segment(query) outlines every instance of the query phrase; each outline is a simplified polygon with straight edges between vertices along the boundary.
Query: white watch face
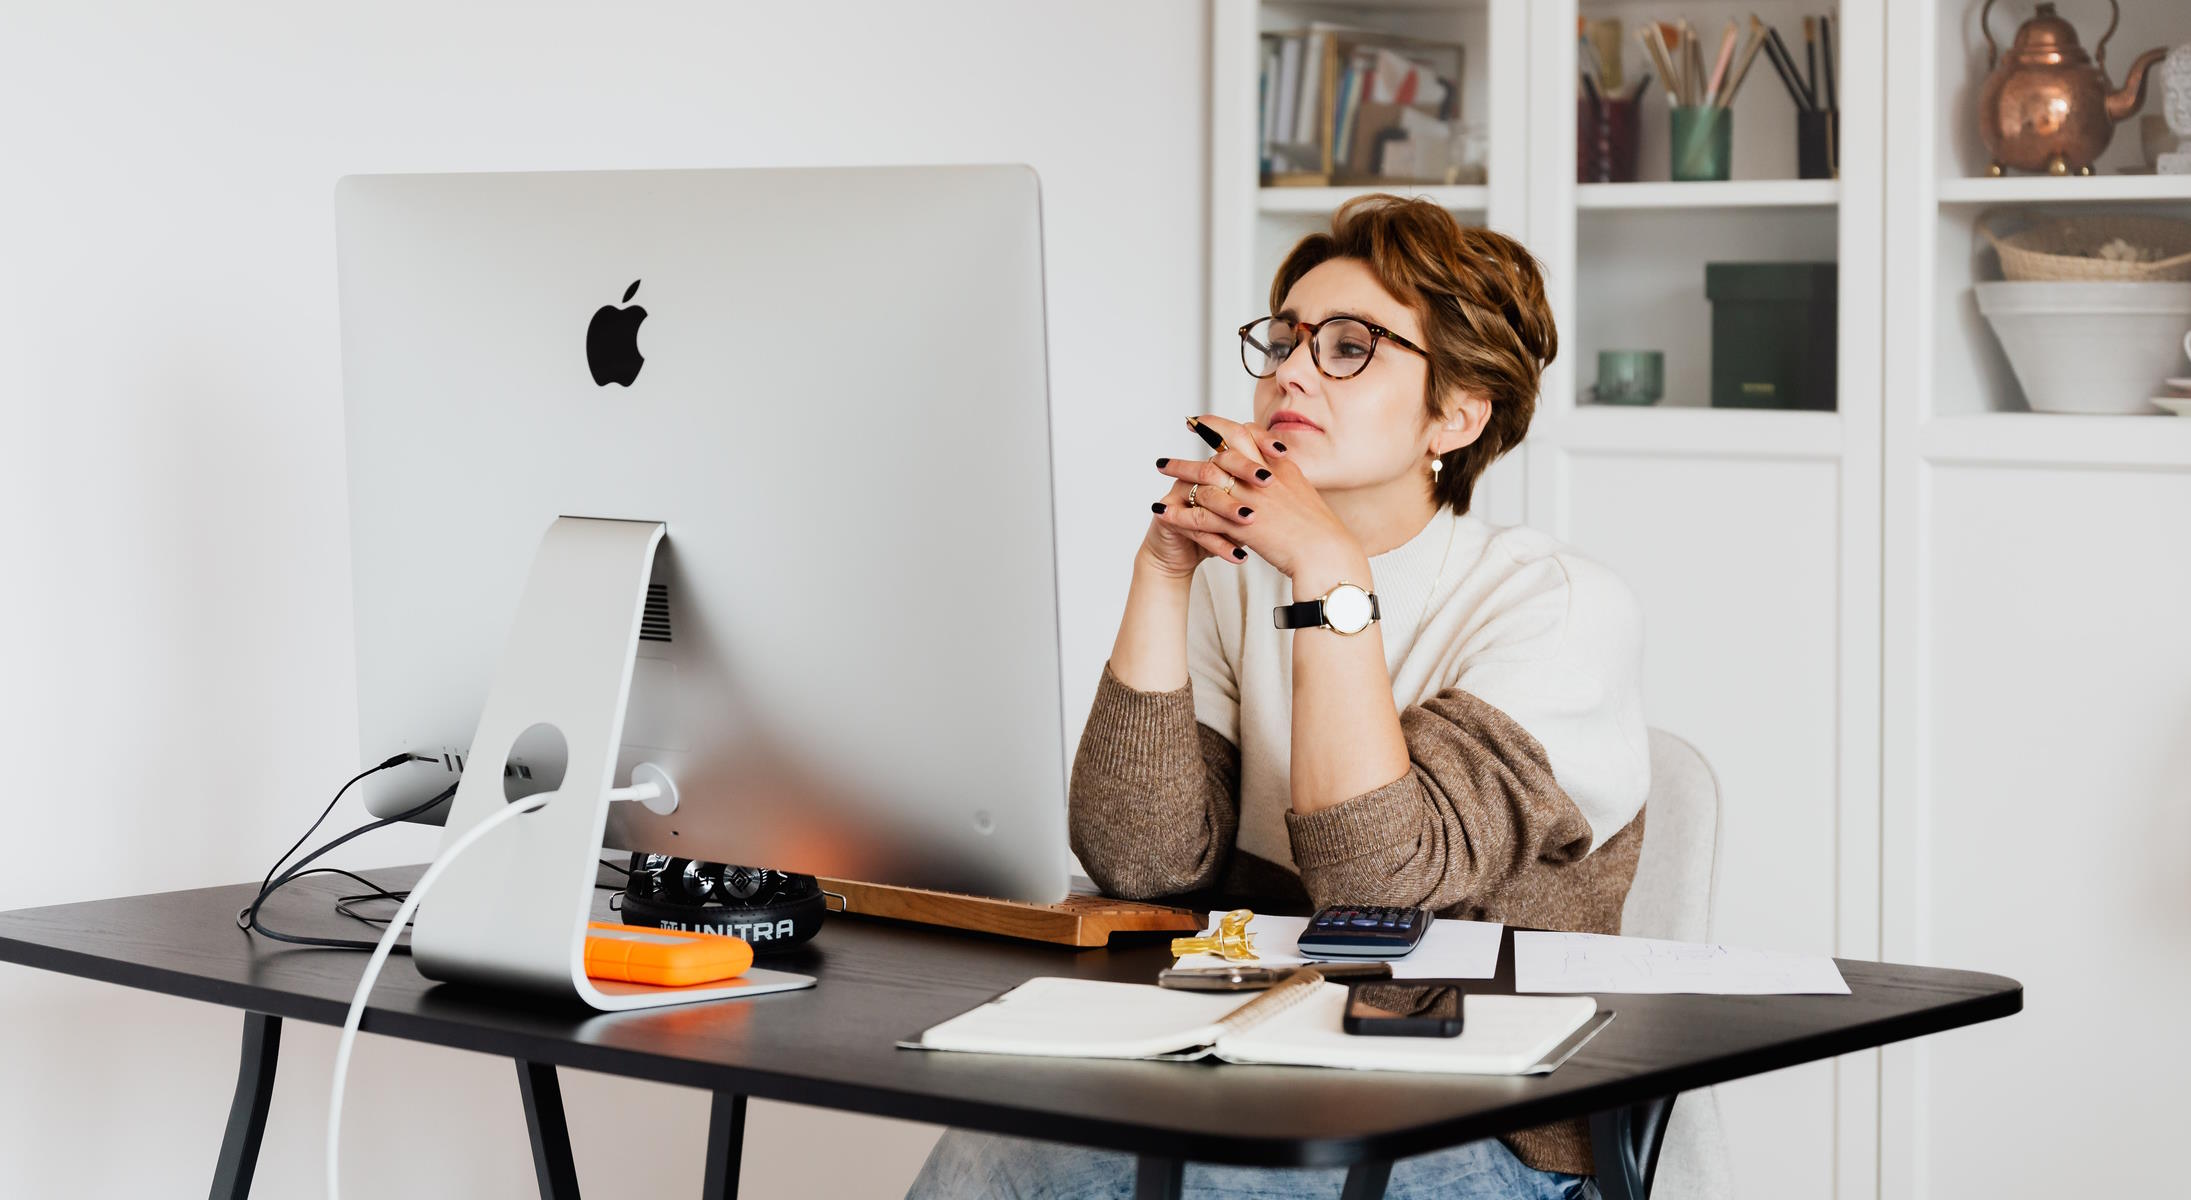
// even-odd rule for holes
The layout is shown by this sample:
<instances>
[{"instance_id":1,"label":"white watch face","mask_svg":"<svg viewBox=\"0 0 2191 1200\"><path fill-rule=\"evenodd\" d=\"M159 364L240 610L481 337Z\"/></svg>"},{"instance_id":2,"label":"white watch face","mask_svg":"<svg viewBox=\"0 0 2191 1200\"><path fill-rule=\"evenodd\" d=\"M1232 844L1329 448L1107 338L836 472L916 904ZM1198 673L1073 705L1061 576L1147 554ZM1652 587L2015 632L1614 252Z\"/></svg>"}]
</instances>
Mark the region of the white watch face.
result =
<instances>
[{"instance_id":1,"label":"white watch face","mask_svg":"<svg viewBox=\"0 0 2191 1200\"><path fill-rule=\"evenodd\" d=\"M1358 633L1369 625L1372 615L1369 594L1363 589L1353 584L1341 584L1325 595L1323 612L1326 620L1336 631L1347 634Z\"/></svg>"}]
</instances>

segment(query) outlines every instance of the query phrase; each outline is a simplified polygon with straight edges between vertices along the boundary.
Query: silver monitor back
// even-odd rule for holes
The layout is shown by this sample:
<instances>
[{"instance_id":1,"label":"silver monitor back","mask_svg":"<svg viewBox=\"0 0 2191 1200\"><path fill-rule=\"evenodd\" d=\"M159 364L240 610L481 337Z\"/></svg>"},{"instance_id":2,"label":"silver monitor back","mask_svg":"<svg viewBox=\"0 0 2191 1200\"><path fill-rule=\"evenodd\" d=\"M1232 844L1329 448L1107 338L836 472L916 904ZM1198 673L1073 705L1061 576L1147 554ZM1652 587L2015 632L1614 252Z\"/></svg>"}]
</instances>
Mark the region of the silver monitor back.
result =
<instances>
[{"instance_id":1,"label":"silver monitor back","mask_svg":"<svg viewBox=\"0 0 2191 1200\"><path fill-rule=\"evenodd\" d=\"M1067 893L1066 785L1038 178L1023 165L349 176L336 193L362 758L374 762L404 749L434 757L369 779L368 809L389 817L434 797L465 767L502 771L512 795L554 787L562 770L552 747L521 744L506 765L464 762L536 546L558 515L665 521L615 779L648 760L671 770L682 804L666 817L629 802L613 805L605 844L618 848L1046 902Z\"/></svg>"}]
</instances>

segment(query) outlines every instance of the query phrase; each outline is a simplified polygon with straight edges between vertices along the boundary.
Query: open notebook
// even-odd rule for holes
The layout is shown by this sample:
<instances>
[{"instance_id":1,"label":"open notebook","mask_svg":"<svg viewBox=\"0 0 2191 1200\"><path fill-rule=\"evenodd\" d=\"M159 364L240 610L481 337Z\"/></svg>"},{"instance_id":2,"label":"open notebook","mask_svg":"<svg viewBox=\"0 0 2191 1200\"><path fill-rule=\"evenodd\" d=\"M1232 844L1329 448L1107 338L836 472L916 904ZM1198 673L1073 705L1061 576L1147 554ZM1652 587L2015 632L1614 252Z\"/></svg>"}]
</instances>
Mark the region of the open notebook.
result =
<instances>
[{"instance_id":1,"label":"open notebook","mask_svg":"<svg viewBox=\"0 0 2191 1200\"><path fill-rule=\"evenodd\" d=\"M1047 1056L1190 1060L1212 1055L1229 1062L1466 1074L1511 1075L1550 1072L1610 1019L1589 996L1468 995L1463 1002L1464 1032L1455 1038L1354 1036L1340 1027L1349 989L1304 971L1268 991L1253 996L1168 989L1147 985L1055 977L1035 977L981 1006L930 1028L904 1048Z\"/></svg>"}]
</instances>

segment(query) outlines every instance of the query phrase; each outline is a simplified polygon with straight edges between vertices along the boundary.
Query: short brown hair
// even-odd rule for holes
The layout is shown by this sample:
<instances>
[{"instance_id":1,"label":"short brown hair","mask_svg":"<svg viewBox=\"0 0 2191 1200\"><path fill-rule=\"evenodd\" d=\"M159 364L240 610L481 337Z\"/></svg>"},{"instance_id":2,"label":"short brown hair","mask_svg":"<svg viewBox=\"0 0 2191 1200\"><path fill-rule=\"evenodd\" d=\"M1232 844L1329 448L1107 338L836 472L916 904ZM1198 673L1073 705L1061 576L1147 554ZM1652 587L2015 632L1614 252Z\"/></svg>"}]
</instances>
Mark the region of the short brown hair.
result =
<instances>
[{"instance_id":1,"label":"short brown hair","mask_svg":"<svg viewBox=\"0 0 2191 1200\"><path fill-rule=\"evenodd\" d=\"M1278 312L1292 286L1313 268L1331 259L1361 260L1387 291L1413 309L1421 322L1428 367L1425 406L1429 419L1441 417L1440 399L1455 389L1481 394L1492 403L1488 421L1476 442L1446 454L1432 498L1462 515L1468 511L1474 482L1495 459L1521 441L1532 419L1542 371L1557 355L1557 335L1541 272L1535 258L1515 240L1487 229L1461 225L1449 211L1428 200L1376 193L1351 197L1334 212L1330 230L1303 237L1280 266L1271 288L1270 311Z\"/></svg>"}]
</instances>

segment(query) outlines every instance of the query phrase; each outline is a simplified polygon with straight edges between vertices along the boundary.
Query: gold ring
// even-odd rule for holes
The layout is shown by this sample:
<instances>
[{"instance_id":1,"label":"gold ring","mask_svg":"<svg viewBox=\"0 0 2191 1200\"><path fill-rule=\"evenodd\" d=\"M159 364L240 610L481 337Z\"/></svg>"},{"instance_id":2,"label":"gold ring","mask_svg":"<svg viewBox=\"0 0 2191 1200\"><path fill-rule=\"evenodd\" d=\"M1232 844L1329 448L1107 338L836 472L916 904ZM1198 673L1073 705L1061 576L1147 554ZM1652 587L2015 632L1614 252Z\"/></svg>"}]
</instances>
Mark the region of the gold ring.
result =
<instances>
[{"instance_id":1,"label":"gold ring","mask_svg":"<svg viewBox=\"0 0 2191 1200\"><path fill-rule=\"evenodd\" d=\"M1232 493L1235 480L1229 473L1225 473L1222 478L1221 490L1229 495Z\"/></svg>"},{"instance_id":2,"label":"gold ring","mask_svg":"<svg viewBox=\"0 0 2191 1200\"><path fill-rule=\"evenodd\" d=\"M1196 496L1196 492L1201 484L1198 483L1191 486L1185 500L1185 506L1191 508L1198 507Z\"/></svg>"}]
</instances>

